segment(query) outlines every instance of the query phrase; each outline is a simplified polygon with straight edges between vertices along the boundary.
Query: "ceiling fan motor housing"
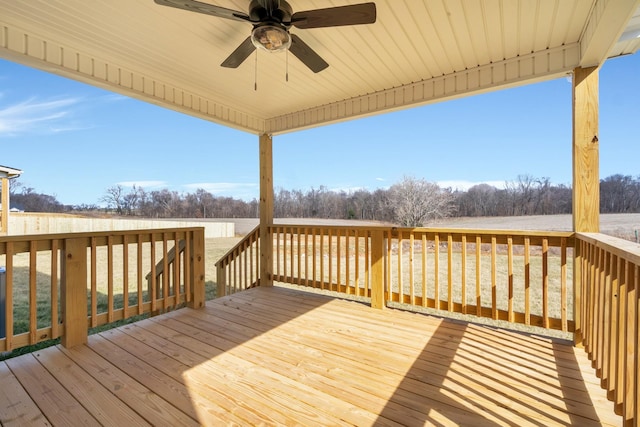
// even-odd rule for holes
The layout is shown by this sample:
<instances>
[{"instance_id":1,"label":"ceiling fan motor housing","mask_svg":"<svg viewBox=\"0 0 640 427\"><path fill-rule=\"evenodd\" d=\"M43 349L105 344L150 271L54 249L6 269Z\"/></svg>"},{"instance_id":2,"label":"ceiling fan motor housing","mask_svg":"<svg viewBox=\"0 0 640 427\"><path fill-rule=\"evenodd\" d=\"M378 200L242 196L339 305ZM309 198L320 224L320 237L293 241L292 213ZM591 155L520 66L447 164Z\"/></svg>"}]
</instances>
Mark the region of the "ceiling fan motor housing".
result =
<instances>
[{"instance_id":1,"label":"ceiling fan motor housing","mask_svg":"<svg viewBox=\"0 0 640 427\"><path fill-rule=\"evenodd\" d=\"M280 24L287 29L291 26L292 8L285 0L277 1L252 0L249 7L249 15L251 22L261 24Z\"/></svg>"}]
</instances>

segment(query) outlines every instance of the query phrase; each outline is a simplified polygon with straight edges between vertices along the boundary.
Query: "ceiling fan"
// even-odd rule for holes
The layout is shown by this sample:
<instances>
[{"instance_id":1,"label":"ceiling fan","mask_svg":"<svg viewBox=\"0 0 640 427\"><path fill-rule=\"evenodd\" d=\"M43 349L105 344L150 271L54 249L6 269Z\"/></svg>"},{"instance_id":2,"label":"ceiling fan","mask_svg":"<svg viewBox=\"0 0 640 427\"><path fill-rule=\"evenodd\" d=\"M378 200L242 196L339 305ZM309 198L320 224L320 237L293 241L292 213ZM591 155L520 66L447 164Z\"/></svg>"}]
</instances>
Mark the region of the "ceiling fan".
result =
<instances>
[{"instance_id":1,"label":"ceiling fan","mask_svg":"<svg viewBox=\"0 0 640 427\"><path fill-rule=\"evenodd\" d=\"M311 10L293 13L292 8L285 0L252 0L249 6L248 13L237 11L193 0L154 0L159 5L168 6L222 18L251 23L253 28L250 36L241 43L221 65L228 68L236 68L245 61L252 52L257 48L272 52L288 50L316 74L329 66L321 57L298 36L289 32L292 26L298 29L306 29L353 25L368 24L376 22L376 7L373 2Z\"/></svg>"}]
</instances>

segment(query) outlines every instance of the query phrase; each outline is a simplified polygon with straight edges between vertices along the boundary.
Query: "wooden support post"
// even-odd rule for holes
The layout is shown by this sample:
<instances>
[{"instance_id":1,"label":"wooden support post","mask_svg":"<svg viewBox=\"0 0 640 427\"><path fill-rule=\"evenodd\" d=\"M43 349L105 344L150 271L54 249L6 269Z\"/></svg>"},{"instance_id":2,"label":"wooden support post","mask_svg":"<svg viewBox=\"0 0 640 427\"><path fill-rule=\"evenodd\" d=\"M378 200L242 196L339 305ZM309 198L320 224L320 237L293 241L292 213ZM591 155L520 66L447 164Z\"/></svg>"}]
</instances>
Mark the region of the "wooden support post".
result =
<instances>
[{"instance_id":1,"label":"wooden support post","mask_svg":"<svg viewBox=\"0 0 640 427\"><path fill-rule=\"evenodd\" d=\"M88 332L87 289L87 238L73 238L66 240L63 254L61 276L61 301L62 321L64 325L64 334L61 339L62 345L68 348L87 343Z\"/></svg>"},{"instance_id":2,"label":"wooden support post","mask_svg":"<svg viewBox=\"0 0 640 427\"><path fill-rule=\"evenodd\" d=\"M575 68L573 78L573 195L572 204L573 232L599 232L599 212L600 208L599 175L599 144L598 133L599 111L599 75L598 66L588 68ZM587 279L582 276L582 255L577 241L574 250L573 275L574 285L574 320L575 324L574 345L582 346L583 338L582 309L582 280Z\"/></svg>"},{"instance_id":3,"label":"wooden support post","mask_svg":"<svg viewBox=\"0 0 640 427\"><path fill-rule=\"evenodd\" d=\"M10 206L9 199L9 179L4 177L1 180L1 200L2 206L1 215L0 230L0 234L8 234L8 223Z\"/></svg>"},{"instance_id":4,"label":"wooden support post","mask_svg":"<svg viewBox=\"0 0 640 427\"><path fill-rule=\"evenodd\" d=\"M191 275L192 284L191 288L193 293L191 300L188 304L188 307L197 309L204 307L205 299L205 249L204 228L194 231L191 243L192 246L191 251Z\"/></svg>"},{"instance_id":5,"label":"wooden support post","mask_svg":"<svg viewBox=\"0 0 640 427\"><path fill-rule=\"evenodd\" d=\"M371 306L374 308L383 309L386 305L384 287L385 282L384 277L384 231L376 229L371 234Z\"/></svg>"},{"instance_id":6,"label":"wooden support post","mask_svg":"<svg viewBox=\"0 0 640 427\"><path fill-rule=\"evenodd\" d=\"M575 68L573 78L573 207L573 232L599 232L599 154L598 121L599 117L598 106L598 67L589 68Z\"/></svg>"},{"instance_id":7,"label":"wooden support post","mask_svg":"<svg viewBox=\"0 0 640 427\"><path fill-rule=\"evenodd\" d=\"M226 279L226 267L220 263L216 264L217 273L216 277L217 287L217 298L222 297L226 295L226 288L227 284Z\"/></svg>"},{"instance_id":8,"label":"wooden support post","mask_svg":"<svg viewBox=\"0 0 640 427\"><path fill-rule=\"evenodd\" d=\"M273 177L272 154L272 136L264 134L259 137L260 165L260 224L259 228L260 246L260 267L259 286L273 286L272 272L273 268L273 243L269 229L273 224Z\"/></svg>"}]
</instances>

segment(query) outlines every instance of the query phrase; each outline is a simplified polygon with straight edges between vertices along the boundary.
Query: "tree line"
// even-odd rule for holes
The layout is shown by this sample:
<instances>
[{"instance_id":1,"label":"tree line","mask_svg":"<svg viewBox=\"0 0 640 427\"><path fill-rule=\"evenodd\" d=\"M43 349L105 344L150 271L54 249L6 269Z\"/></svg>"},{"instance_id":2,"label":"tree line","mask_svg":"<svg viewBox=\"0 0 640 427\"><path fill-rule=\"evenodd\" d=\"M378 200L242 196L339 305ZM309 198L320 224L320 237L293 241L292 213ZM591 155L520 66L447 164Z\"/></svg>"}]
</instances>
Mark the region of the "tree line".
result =
<instances>
[{"instance_id":1,"label":"tree line","mask_svg":"<svg viewBox=\"0 0 640 427\"><path fill-rule=\"evenodd\" d=\"M515 216L530 215L571 214L572 193L571 186L552 184L549 178L536 178L523 174L513 181L507 181L502 189L486 184L476 185L465 191L444 188L423 179L408 177L386 189L346 191L334 191L322 186L305 190L276 189L274 193L274 216L281 218L317 218L373 220L390 222L406 226L424 225L435 219L447 217ZM230 197L216 196L201 188L191 193L181 193L166 189L149 191L137 186L126 188L120 185L109 187L99 201L107 208L92 204L66 206L58 202L55 196L38 193L32 188L11 182L11 203L26 211L41 212L104 211L119 215L158 218L259 218L259 202L255 199L247 201ZM640 177L617 174L600 180L600 204L602 213L640 213Z\"/></svg>"}]
</instances>

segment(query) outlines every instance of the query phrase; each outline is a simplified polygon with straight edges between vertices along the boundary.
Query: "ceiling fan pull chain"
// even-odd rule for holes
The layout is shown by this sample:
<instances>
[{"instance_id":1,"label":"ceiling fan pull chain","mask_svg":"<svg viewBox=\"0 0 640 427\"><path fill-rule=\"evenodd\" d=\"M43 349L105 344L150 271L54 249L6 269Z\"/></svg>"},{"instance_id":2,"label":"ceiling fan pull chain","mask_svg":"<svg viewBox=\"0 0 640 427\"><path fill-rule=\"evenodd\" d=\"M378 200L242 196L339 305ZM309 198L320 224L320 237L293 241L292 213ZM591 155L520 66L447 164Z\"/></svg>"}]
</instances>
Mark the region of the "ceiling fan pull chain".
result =
<instances>
[{"instance_id":1,"label":"ceiling fan pull chain","mask_svg":"<svg viewBox=\"0 0 640 427\"><path fill-rule=\"evenodd\" d=\"M254 78L254 91L257 91L257 84L258 66L258 50L256 49L255 63Z\"/></svg>"},{"instance_id":2,"label":"ceiling fan pull chain","mask_svg":"<svg viewBox=\"0 0 640 427\"><path fill-rule=\"evenodd\" d=\"M288 48L285 52L286 74L286 82L290 81L289 80L288 67L288 55L289 51Z\"/></svg>"}]
</instances>

